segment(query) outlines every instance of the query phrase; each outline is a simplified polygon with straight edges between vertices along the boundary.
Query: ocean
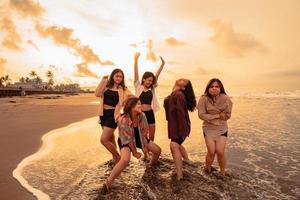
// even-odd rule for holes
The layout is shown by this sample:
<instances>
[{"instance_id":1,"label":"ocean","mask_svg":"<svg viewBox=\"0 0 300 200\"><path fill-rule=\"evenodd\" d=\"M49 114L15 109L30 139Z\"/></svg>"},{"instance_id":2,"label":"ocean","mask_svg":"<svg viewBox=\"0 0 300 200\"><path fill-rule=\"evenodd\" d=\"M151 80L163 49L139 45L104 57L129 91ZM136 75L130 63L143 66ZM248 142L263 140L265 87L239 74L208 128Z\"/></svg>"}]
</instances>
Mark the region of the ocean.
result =
<instances>
[{"instance_id":1,"label":"ocean","mask_svg":"<svg viewBox=\"0 0 300 200\"><path fill-rule=\"evenodd\" d=\"M24 159L14 171L14 176L27 189L40 199L172 199L296 199L300 199L300 96L291 94L267 94L263 95L238 95L232 97L233 105L232 118L228 121L229 127L226 152L227 158L227 174L225 178L219 177L216 172L209 175L203 172L203 163L205 159L206 148L202 132L202 122L197 115L197 111L190 113L192 128L191 134L184 144L192 162L184 163L184 175L186 179L180 183L175 181L174 166L170 152L169 145L170 141L167 137L167 126L163 108L156 115L156 136L155 141L162 149L162 156L158 166L152 167L147 163L132 157L130 165L113 184L110 193L106 196L98 196L98 191L111 170L110 155L99 142L101 131L98 121L98 117L93 117L47 133L43 137L43 145L38 152ZM219 168L215 158L214 167ZM119 135L116 129L115 136Z\"/></svg>"}]
</instances>

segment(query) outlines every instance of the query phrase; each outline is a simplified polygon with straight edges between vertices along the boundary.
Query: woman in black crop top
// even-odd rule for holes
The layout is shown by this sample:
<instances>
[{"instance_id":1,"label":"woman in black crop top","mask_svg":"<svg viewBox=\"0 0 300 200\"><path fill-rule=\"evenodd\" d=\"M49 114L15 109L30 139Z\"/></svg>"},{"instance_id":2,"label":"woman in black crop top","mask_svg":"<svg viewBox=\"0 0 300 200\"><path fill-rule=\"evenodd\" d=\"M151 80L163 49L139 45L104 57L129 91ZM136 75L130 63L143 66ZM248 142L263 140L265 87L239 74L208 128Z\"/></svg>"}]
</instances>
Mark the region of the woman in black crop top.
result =
<instances>
[{"instance_id":1,"label":"woman in black crop top","mask_svg":"<svg viewBox=\"0 0 300 200\"><path fill-rule=\"evenodd\" d=\"M153 94L151 90L145 91L147 92L143 91L139 97L140 100L142 104L151 105L153 97Z\"/></svg>"},{"instance_id":2,"label":"woman in black crop top","mask_svg":"<svg viewBox=\"0 0 300 200\"><path fill-rule=\"evenodd\" d=\"M120 156L117 150L116 142L114 134L115 129L117 128L117 124L115 120L115 107L118 105L119 101L119 94L118 90L121 89L125 89L126 87L124 81L124 75L123 71L119 69L115 69L111 74L103 94L103 115L99 117L99 123L101 126L103 131L102 132L100 141L111 154L116 164L120 158Z\"/></svg>"},{"instance_id":3,"label":"woman in black crop top","mask_svg":"<svg viewBox=\"0 0 300 200\"><path fill-rule=\"evenodd\" d=\"M135 55L134 70L134 77L135 95L138 96L142 104L142 110L145 114L149 125L149 139L153 141L154 141L155 133L155 117L154 112L158 111L159 107L157 98L155 94L155 88L157 85L157 80L164 66L165 62L161 56L160 58L162 63L155 76L152 72L146 72L144 73L140 83L138 76L138 61L140 54L141 53L136 53Z\"/></svg>"},{"instance_id":4,"label":"woman in black crop top","mask_svg":"<svg viewBox=\"0 0 300 200\"><path fill-rule=\"evenodd\" d=\"M118 91L110 90L112 89L107 89L104 93L104 105L113 106L111 107L116 107L117 103L118 105L119 99Z\"/></svg>"}]
</instances>

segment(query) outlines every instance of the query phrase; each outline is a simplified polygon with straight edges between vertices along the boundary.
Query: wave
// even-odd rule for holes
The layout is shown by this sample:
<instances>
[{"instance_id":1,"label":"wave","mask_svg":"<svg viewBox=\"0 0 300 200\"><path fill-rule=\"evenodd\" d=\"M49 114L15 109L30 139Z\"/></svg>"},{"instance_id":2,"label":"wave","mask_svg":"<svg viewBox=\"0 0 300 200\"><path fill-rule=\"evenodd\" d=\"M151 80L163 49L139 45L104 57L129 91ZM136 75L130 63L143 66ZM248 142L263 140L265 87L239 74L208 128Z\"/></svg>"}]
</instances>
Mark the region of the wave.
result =
<instances>
[{"instance_id":1,"label":"wave","mask_svg":"<svg viewBox=\"0 0 300 200\"><path fill-rule=\"evenodd\" d=\"M42 140L42 145L40 149L35 153L23 159L18 165L16 169L14 169L13 173L13 177L17 179L23 187L33 194L36 197L40 200L48 200L50 199L49 195L38 189L29 184L29 183L22 175L24 168L40 158L50 153L51 151L54 147L54 140L59 137L74 133L77 129L81 127L86 125L87 122L92 122L93 124L95 120L94 116L93 118L89 118L75 123L73 123L65 127L53 130L43 135Z\"/></svg>"}]
</instances>

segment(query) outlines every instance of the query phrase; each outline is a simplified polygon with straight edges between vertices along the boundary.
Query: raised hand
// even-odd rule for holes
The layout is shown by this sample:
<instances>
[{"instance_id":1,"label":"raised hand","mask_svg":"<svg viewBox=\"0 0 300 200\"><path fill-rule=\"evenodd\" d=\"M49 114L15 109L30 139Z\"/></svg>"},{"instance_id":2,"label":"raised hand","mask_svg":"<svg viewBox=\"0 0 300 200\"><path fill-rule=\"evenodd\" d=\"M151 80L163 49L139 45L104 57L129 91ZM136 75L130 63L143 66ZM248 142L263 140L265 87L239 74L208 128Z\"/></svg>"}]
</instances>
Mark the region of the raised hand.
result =
<instances>
[{"instance_id":1,"label":"raised hand","mask_svg":"<svg viewBox=\"0 0 300 200\"><path fill-rule=\"evenodd\" d=\"M165 63L165 62L162 56L159 56L159 57L161 60L163 66Z\"/></svg>"},{"instance_id":2,"label":"raised hand","mask_svg":"<svg viewBox=\"0 0 300 200\"><path fill-rule=\"evenodd\" d=\"M156 78L158 79L159 76L165 64L165 61L162 56L159 56L160 59L162 63L161 64L157 72L156 73Z\"/></svg>"},{"instance_id":3,"label":"raised hand","mask_svg":"<svg viewBox=\"0 0 300 200\"><path fill-rule=\"evenodd\" d=\"M138 60L140 56L140 52L136 52L134 58L136 60Z\"/></svg>"}]
</instances>

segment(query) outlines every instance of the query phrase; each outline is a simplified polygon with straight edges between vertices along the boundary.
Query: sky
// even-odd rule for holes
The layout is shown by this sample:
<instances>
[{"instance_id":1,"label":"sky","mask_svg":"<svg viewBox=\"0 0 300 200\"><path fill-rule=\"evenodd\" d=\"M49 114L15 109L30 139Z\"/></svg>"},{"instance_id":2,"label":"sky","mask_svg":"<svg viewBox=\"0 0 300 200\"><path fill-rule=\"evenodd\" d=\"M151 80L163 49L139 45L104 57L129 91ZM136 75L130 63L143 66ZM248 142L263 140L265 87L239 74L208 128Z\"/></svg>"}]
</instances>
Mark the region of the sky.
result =
<instances>
[{"instance_id":1,"label":"sky","mask_svg":"<svg viewBox=\"0 0 300 200\"><path fill-rule=\"evenodd\" d=\"M159 79L159 90L164 93L170 92L176 78L187 78L191 80L197 93L202 93L209 79L217 77L221 79L227 91L233 93L248 92L291 91L300 90L300 0L208 0L166 0L162 1L156 0L149 1L143 0L78 0L74 1L52 0L0 0L0 76L9 74L14 82L34 69L44 80L46 71L50 70L55 74L55 83L78 83L82 86L94 88L104 75L108 75L114 68L120 68L124 71L127 84L131 87L133 76L133 59L135 51L141 52L139 67L140 76L146 71L156 72L160 64L159 55L165 59L166 64Z\"/></svg>"}]
</instances>

